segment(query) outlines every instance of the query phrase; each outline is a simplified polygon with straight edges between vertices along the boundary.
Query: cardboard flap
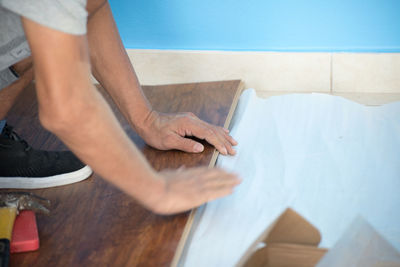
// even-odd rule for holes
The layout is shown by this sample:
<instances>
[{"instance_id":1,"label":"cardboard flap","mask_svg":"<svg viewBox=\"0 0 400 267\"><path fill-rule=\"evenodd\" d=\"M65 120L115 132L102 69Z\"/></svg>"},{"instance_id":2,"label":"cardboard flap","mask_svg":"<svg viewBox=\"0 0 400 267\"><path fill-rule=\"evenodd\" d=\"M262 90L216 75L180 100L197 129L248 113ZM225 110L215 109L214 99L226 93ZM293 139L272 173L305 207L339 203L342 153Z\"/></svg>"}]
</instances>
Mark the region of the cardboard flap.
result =
<instances>
[{"instance_id":1,"label":"cardboard flap","mask_svg":"<svg viewBox=\"0 0 400 267\"><path fill-rule=\"evenodd\" d=\"M263 241L267 244L277 243L281 243L300 244L304 245L317 246L321 240L321 236L319 230L311 224L300 215L290 208L288 208L279 218L274 226L266 237Z\"/></svg>"},{"instance_id":2,"label":"cardboard flap","mask_svg":"<svg viewBox=\"0 0 400 267\"><path fill-rule=\"evenodd\" d=\"M249 260L245 263L244 267L284 267L288 266L305 267L314 267L327 251L326 249L319 248L311 246L300 245L286 244L273 244L262 248L258 249Z\"/></svg>"},{"instance_id":3,"label":"cardboard flap","mask_svg":"<svg viewBox=\"0 0 400 267\"><path fill-rule=\"evenodd\" d=\"M260 244L267 242L268 246L274 243L285 243L298 244L312 246L317 246L321 240L321 236L317 228L308 222L297 213L290 208L287 208L276 220L269 225L266 229L252 244L237 264L237 266L251 266L246 263L250 261Z\"/></svg>"}]
</instances>

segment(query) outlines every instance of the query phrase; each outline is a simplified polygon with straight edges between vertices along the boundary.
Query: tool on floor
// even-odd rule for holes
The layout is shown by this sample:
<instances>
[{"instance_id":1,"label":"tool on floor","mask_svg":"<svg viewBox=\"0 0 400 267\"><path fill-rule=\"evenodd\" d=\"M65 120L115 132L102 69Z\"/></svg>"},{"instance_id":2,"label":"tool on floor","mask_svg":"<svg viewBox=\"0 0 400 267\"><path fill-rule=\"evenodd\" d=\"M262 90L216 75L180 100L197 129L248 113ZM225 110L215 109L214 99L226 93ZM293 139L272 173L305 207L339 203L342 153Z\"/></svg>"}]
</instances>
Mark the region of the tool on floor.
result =
<instances>
[{"instance_id":1,"label":"tool on floor","mask_svg":"<svg viewBox=\"0 0 400 267\"><path fill-rule=\"evenodd\" d=\"M37 226L35 213L30 210L24 210L19 212L19 213L16 217L13 228L11 241L10 246L10 252L11 254L15 253L19 253L33 251L39 249L39 238Z\"/></svg>"},{"instance_id":2,"label":"tool on floor","mask_svg":"<svg viewBox=\"0 0 400 267\"><path fill-rule=\"evenodd\" d=\"M34 210L32 211L48 214L49 212L50 201L41 197L35 195L31 193L23 192L5 192L0 194L0 266L4 267L8 266L10 254L10 243L12 231L15 219L18 212L22 210Z\"/></svg>"}]
</instances>

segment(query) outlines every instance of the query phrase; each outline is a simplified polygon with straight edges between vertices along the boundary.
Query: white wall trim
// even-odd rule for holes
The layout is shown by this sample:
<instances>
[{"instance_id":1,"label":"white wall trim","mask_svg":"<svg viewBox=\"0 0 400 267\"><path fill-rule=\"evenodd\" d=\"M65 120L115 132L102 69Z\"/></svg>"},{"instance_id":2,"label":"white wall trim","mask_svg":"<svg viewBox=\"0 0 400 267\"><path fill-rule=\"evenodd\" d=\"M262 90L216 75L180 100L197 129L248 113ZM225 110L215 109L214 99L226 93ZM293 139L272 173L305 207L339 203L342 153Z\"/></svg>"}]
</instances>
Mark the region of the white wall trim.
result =
<instances>
[{"instance_id":1,"label":"white wall trim","mask_svg":"<svg viewBox=\"0 0 400 267\"><path fill-rule=\"evenodd\" d=\"M312 53L290 52L248 52L206 51L156 50L144 50L128 49L127 52L134 66L141 83L147 85L152 85L237 79L241 79L245 82L245 86L254 88L260 91L323 92L357 92L380 93L400 93L400 53Z\"/></svg>"}]
</instances>

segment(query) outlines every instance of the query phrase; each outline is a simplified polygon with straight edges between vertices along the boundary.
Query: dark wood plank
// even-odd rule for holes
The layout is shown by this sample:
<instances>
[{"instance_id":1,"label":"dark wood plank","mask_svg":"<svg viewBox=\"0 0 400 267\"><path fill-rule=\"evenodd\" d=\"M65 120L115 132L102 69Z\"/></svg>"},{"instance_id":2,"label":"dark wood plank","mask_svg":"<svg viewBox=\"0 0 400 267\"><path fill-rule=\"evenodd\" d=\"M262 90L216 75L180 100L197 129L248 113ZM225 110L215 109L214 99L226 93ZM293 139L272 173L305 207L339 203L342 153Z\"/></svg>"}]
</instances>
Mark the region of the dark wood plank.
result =
<instances>
[{"instance_id":1,"label":"dark wood plank","mask_svg":"<svg viewBox=\"0 0 400 267\"><path fill-rule=\"evenodd\" d=\"M52 210L50 216L37 215L38 225L41 245L39 251L12 255L11 266L158 266L168 266L171 262L188 217L188 213L171 216L158 216L146 210L135 201L96 175L79 183L55 188L36 190L28 190L52 200ZM240 85L240 81L217 82L158 86L144 86L144 92L156 110L164 112L176 112L191 111L204 120L217 125L223 126ZM35 148L57 150L66 148L56 137L42 128L37 118L37 105L34 87L30 86L22 94L7 119L10 124L14 126L17 132ZM208 166L215 150L210 146L205 144L205 151L200 154L189 154L177 151L159 151L147 146L139 136L131 129L111 102L112 107L124 128L155 169L174 168L181 166Z\"/></svg>"}]
</instances>

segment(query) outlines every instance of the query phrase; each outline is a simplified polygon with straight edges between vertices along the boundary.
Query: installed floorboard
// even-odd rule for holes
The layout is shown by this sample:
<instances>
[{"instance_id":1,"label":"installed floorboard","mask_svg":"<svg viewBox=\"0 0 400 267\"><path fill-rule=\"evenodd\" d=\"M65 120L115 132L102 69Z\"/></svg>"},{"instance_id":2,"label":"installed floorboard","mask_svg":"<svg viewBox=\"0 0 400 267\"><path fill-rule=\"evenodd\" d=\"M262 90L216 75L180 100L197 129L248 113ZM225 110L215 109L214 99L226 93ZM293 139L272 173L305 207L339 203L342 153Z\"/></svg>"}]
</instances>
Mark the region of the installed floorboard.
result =
<instances>
[{"instance_id":1,"label":"installed floorboard","mask_svg":"<svg viewBox=\"0 0 400 267\"><path fill-rule=\"evenodd\" d=\"M189 216L189 212L172 216L158 216L146 210L135 201L96 175L76 184L53 188L36 190L27 190L52 200L51 216L37 215L40 240L40 249L36 252L12 254L10 266L169 266L171 262ZM164 112L176 112L191 111L204 120L221 126L226 125L236 104L240 89L240 81L232 81L156 86L144 86L144 92L156 110ZM38 120L37 102L33 84L23 92L7 118L9 124L13 125L16 131L35 148L52 150L67 149L59 139L42 128ZM111 104L124 129L156 170L186 166L207 166L213 163L215 149L205 144L205 151L200 154L190 154L177 151L159 151L147 146L139 136L132 130L112 103Z\"/></svg>"}]
</instances>

